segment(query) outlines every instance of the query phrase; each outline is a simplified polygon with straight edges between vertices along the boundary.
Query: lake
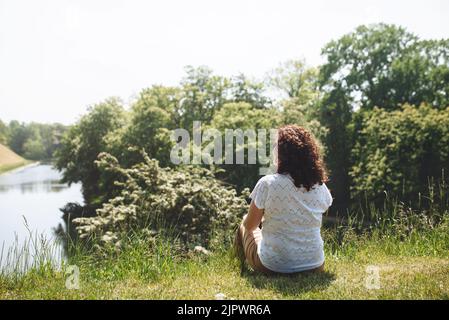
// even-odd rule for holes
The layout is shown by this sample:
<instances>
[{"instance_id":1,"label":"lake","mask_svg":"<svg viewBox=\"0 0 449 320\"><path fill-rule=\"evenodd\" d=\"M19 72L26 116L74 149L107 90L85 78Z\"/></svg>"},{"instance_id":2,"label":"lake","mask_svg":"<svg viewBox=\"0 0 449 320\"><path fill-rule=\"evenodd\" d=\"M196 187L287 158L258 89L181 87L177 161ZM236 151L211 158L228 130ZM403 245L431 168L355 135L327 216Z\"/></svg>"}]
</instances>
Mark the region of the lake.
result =
<instances>
[{"instance_id":1,"label":"lake","mask_svg":"<svg viewBox=\"0 0 449 320\"><path fill-rule=\"evenodd\" d=\"M3 259L0 263L0 266L5 264L5 253L12 248L17 247L17 243L22 244L26 239L30 239L30 230L35 235L42 236L53 243L57 243L54 230L60 224L64 225L62 218L62 213L59 209L69 202L76 202L83 204L80 184L73 184L71 185L60 183L61 173L55 169L49 164L39 164L22 168L9 172L0 175L0 254L3 247ZM27 222L29 228L25 225L24 216Z\"/></svg>"}]
</instances>

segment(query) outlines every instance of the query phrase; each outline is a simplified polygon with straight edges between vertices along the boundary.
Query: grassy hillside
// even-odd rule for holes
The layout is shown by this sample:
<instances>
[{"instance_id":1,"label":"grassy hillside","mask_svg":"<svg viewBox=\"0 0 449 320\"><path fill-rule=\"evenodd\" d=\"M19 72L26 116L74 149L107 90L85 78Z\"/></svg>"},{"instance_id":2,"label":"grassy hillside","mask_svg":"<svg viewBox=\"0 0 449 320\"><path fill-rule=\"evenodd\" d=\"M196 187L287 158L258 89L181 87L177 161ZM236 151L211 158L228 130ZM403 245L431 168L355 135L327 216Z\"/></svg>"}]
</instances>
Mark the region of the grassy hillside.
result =
<instances>
[{"instance_id":1,"label":"grassy hillside","mask_svg":"<svg viewBox=\"0 0 449 320\"><path fill-rule=\"evenodd\" d=\"M4 145L0 144L0 174L9 170L19 167L28 163L30 162L15 153L10 149Z\"/></svg>"}]
</instances>

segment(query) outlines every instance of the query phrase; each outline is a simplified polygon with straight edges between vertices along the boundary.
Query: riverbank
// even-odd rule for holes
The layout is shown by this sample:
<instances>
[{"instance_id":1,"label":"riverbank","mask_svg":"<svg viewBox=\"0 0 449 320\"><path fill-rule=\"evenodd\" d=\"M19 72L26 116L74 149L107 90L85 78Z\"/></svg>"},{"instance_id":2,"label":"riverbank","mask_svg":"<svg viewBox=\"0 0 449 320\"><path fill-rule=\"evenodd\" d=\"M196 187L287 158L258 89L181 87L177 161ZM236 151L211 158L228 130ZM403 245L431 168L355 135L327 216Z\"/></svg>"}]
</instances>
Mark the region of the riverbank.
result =
<instances>
[{"instance_id":1,"label":"riverbank","mask_svg":"<svg viewBox=\"0 0 449 320\"><path fill-rule=\"evenodd\" d=\"M0 174L3 174L9 172L9 173L17 170L21 170L25 168L36 166L40 164L40 162L29 160L24 160L22 161L17 163L6 165L0 165Z\"/></svg>"},{"instance_id":2,"label":"riverbank","mask_svg":"<svg viewBox=\"0 0 449 320\"><path fill-rule=\"evenodd\" d=\"M335 247L333 231L323 230L326 257L325 272L318 274L303 274L290 277L283 276L269 277L258 275L246 269L242 270L228 247L206 255L200 252L181 257L171 243L160 239L155 242L144 241L137 239L124 246L121 253L112 252L99 259L81 254L71 259L69 264L79 267L79 289L66 288L68 278L73 285L73 270L67 274L67 265L60 270L47 264L33 270L23 277L0 276L0 299L215 299L217 294L222 294L228 299L449 299L449 221L434 228L412 232L408 236L389 234L356 235L348 229L340 244Z\"/></svg>"}]
</instances>

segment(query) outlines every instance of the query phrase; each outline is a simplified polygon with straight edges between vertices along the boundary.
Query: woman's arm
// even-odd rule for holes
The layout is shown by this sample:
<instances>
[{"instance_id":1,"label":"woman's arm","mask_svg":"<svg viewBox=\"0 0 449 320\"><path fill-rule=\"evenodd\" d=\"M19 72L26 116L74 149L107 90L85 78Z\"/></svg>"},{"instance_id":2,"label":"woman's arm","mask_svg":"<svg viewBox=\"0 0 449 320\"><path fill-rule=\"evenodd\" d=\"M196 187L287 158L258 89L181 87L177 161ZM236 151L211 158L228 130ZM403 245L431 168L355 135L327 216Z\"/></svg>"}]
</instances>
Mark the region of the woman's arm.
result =
<instances>
[{"instance_id":1,"label":"woman's arm","mask_svg":"<svg viewBox=\"0 0 449 320\"><path fill-rule=\"evenodd\" d=\"M264 209L258 209L252 200L251 202L248 214L244 217L244 219L243 224L246 230L250 232L256 229L260 224L262 220L264 212Z\"/></svg>"}]
</instances>

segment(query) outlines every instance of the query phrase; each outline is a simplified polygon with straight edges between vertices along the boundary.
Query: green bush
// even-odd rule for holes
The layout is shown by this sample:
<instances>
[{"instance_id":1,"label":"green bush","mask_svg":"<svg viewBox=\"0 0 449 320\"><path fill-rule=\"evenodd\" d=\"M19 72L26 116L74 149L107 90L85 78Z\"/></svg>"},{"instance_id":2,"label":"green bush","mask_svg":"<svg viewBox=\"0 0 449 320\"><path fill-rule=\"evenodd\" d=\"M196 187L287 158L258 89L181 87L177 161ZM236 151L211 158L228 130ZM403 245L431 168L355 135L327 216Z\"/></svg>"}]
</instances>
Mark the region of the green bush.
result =
<instances>
[{"instance_id":1,"label":"green bush","mask_svg":"<svg viewBox=\"0 0 449 320\"><path fill-rule=\"evenodd\" d=\"M350 172L353 182L352 188L353 196L361 198L365 196L369 199L378 197L385 191L402 199L409 199L425 191L430 183L429 178L433 178L438 182L444 172L448 173L449 165L449 108L439 110L426 105L418 107L404 105L400 110L388 111L377 108L359 114L360 128L356 133L356 143L352 153L354 161Z\"/></svg>"},{"instance_id":2,"label":"green bush","mask_svg":"<svg viewBox=\"0 0 449 320\"><path fill-rule=\"evenodd\" d=\"M115 181L121 188L121 193L116 197L110 200L97 210L97 216L88 218L78 218L73 220L81 239L96 239L95 243L101 245L113 245L120 247L121 241L133 231L156 233L161 231L172 230L179 241L187 248L197 245L213 248L217 245L230 240L230 236L247 209L245 198L247 191L241 196L237 196L236 191L222 185L219 181L215 179L212 172L204 168L189 166L178 169L160 168L157 160L150 159L146 153L142 152L144 161L128 168L121 167L116 158L106 153L101 153L97 162L101 170L111 171L123 176L122 182Z\"/></svg>"}]
</instances>

